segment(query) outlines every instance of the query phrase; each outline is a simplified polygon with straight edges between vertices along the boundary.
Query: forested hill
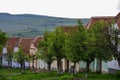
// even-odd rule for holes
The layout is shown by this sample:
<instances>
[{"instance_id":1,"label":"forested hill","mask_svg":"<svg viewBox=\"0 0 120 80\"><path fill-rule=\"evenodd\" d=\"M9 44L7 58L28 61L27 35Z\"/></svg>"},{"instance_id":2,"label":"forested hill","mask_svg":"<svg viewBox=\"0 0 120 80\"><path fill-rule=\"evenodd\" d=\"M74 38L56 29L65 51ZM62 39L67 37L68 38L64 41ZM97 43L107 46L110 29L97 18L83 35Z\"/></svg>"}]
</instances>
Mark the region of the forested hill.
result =
<instances>
[{"instance_id":1,"label":"forested hill","mask_svg":"<svg viewBox=\"0 0 120 80\"><path fill-rule=\"evenodd\" d=\"M45 29L47 29L51 31L52 30L56 27L61 26L72 26L77 25L77 19L67 18L52 17L48 16L39 15L27 14L22 14L14 15L7 13L0 13L0 29L3 31L7 32L8 36L23 36L32 37L40 35L43 35ZM84 24L86 24L87 23L89 19L81 19Z\"/></svg>"}]
</instances>

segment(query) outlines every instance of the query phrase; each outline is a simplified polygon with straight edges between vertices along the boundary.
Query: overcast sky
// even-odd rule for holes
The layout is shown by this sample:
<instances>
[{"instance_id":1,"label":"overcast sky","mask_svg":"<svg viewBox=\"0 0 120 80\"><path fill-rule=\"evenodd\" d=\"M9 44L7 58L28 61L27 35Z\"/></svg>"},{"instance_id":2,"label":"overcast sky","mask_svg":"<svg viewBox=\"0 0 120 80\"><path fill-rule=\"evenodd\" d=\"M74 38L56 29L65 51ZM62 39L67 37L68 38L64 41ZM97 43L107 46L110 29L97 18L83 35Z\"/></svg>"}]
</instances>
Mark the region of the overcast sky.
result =
<instances>
[{"instance_id":1,"label":"overcast sky","mask_svg":"<svg viewBox=\"0 0 120 80\"><path fill-rule=\"evenodd\" d=\"M92 16L113 16L117 15L120 10L120 0L0 0L0 12L5 12L13 14L27 14L25 13L31 14L35 14L44 15L60 17L77 18L88 18Z\"/></svg>"}]
</instances>

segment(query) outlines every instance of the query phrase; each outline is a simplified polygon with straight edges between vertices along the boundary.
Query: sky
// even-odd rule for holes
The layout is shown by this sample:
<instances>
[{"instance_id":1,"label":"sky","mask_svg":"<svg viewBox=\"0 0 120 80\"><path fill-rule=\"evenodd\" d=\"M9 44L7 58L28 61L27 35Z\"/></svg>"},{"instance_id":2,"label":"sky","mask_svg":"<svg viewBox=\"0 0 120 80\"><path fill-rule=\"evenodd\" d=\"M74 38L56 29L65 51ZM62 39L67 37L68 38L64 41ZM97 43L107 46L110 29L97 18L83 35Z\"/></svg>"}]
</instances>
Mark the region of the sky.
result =
<instances>
[{"instance_id":1,"label":"sky","mask_svg":"<svg viewBox=\"0 0 120 80\"><path fill-rule=\"evenodd\" d=\"M93 16L114 16L118 14L120 10L120 0L0 0L0 13L1 13L5 12L3 13L19 14L30 14L45 15L58 17L73 18L89 18Z\"/></svg>"}]
</instances>

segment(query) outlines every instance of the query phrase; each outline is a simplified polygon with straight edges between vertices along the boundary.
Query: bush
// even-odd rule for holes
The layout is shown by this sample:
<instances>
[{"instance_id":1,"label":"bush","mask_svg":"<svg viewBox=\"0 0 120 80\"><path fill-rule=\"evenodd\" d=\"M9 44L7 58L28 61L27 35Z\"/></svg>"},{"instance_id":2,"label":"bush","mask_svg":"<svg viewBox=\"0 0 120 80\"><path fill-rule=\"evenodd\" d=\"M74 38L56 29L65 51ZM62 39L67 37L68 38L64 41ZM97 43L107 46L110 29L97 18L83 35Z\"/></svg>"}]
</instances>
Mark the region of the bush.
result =
<instances>
[{"instance_id":1,"label":"bush","mask_svg":"<svg viewBox=\"0 0 120 80\"><path fill-rule=\"evenodd\" d=\"M60 76L60 80L74 80L74 76L66 75L65 75L61 77Z\"/></svg>"},{"instance_id":2,"label":"bush","mask_svg":"<svg viewBox=\"0 0 120 80\"><path fill-rule=\"evenodd\" d=\"M115 73L116 78L120 78L120 70Z\"/></svg>"}]
</instances>

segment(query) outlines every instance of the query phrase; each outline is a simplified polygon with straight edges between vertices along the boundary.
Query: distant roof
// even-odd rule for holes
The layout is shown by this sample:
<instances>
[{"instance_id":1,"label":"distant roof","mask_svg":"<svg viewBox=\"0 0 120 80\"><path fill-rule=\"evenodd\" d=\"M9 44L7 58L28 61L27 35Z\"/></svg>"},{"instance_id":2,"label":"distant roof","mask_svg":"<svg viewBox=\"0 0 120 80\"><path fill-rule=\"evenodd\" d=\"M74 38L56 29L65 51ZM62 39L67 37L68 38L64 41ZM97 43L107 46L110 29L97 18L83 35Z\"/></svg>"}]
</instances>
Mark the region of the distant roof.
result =
<instances>
[{"instance_id":1,"label":"distant roof","mask_svg":"<svg viewBox=\"0 0 120 80\"><path fill-rule=\"evenodd\" d=\"M18 45L20 38L18 37L11 37L13 38L9 38L6 45L7 49L8 47L12 48L12 51L14 47Z\"/></svg>"},{"instance_id":2,"label":"distant roof","mask_svg":"<svg viewBox=\"0 0 120 80\"><path fill-rule=\"evenodd\" d=\"M33 43L36 48L37 46L38 48L39 43L43 38L43 36L39 36L37 37L33 40Z\"/></svg>"},{"instance_id":3,"label":"distant roof","mask_svg":"<svg viewBox=\"0 0 120 80\"><path fill-rule=\"evenodd\" d=\"M21 47L23 52L26 54L29 54L30 49L29 51L30 47L30 44L33 43L35 47L38 47L39 41L40 41L44 38L41 36L39 36L35 38L26 38L22 37L24 38L17 37L13 37L9 38L8 42L7 40L6 48L10 47L10 49L11 47L13 51L14 47Z\"/></svg>"},{"instance_id":4,"label":"distant roof","mask_svg":"<svg viewBox=\"0 0 120 80\"><path fill-rule=\"evenodd\" d=\"M117 22L119 29L120 27L120 11L115 18L116 18L116 22Z\"/></svg>"},{"instance_id":5,"label":"distant roof","mask_svg":"<svg viewBox=\"0 0 120 80\"><path fill-rule=\"evenodd\" d=\"M118 25L119 28L120 26L120 12L115 16L108 16L96 17L91 17L91 18L86 26L87 29L91 27L89 26L91 26L95 23L101 20L102 20L106 22L111 23L114 19Z\"/></svg>"},{"instance_id":6,"label":"distant roof","mask_svg":"<svg viewBox=\"0 0 120 80\"><path fill-rule=\"evenodd\" d=\"M19 42L18 46L22 48L22 50L25 54L29 54L30 45L33 39L34 41L34 38L21 38Z\"/></svg>"},{"instance_id":7,"label":"distant roof","mask_svg":"<svg viewBox=\"0 0 120 80\"><path fill-rule=\"evenodd\" d=\"M87 29L91 27L89 26L91 26L95 23L101 20L102 20L106 22L110 23L116 18L113 16L106 16L104 17L91 17L91 18L86 26Z\"/></svg>"},{"instance_id":8,"label":"distant roof","mask_svg":"<svg viewBox=\"0 0 120 80\"><path fill-rule=\"evenodd\" d=\"M77 28L77 26L61 26L62 29L63 27L64 32L68 33L69 31L74 29L75 31Z\"/></svg>"}]
</instances>

